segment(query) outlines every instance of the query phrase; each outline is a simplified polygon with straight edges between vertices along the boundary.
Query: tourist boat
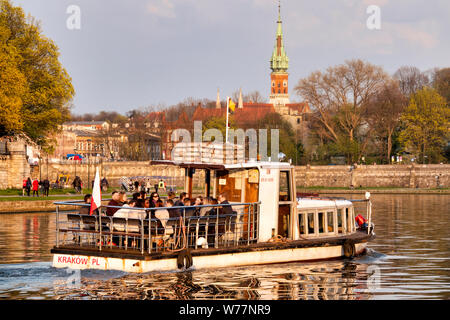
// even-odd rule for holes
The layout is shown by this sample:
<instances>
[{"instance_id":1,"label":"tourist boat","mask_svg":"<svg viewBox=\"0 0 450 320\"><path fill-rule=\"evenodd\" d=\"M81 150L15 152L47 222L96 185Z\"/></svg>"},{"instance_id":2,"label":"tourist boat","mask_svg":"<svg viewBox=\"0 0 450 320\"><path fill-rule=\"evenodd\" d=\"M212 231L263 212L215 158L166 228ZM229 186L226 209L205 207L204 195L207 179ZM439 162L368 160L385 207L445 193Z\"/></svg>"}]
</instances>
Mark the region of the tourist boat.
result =
<instances>
[{"instance_id":1,"label":"tourist boat","mask_svg":"<svg viewBox=\"0 0 450 320\"><path fill-rule=\"evenodd\" d=\"M52 250L54 267L59 268L116 270L141 273L145 272L226 267L346 258L351 258L365 253L368 242L375 238L370 194L366 193L365 199L353 200L307 196L296 193L294 166L285 162L253 161L226 164L199 162L152 161L151 165L155 164L179 167L185 169L185 190L189 198L194 197L193 188L194 175L200 174L204 188L196 194L216 198L220 194L227 196L228 204L211 204L200 206L181 206L169 208L179 212L182 217L165 220L156 220L157 212L168 208L151 208L152 213L140 219L110 217L103 214L108 205L101 206L100 215L82 215L61 210L66 206L89 206L77 201L56 202L56 245ZM131 208L137 212L150 211L144 208Z\"/></svg>"}]
</instances>

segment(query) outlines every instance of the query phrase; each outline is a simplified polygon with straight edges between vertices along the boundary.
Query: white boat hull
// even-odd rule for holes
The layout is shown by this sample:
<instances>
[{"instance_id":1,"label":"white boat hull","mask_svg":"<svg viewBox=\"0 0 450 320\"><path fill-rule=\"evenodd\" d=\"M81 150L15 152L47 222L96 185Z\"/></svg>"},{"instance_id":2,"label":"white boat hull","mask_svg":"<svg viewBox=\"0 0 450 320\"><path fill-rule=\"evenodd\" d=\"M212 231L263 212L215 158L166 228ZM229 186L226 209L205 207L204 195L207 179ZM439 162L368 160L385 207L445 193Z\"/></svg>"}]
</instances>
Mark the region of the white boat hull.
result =
<instances>
[{"instance_id":1,"label":"white boat hull","mask_svg":"<svg viewBox=\"0 0 450 320\"><path fill-rule=\"evenodd\" d=\"M300 261L308 261L332 259L340 258L344 256L343 245L332 246L314 247L253 251L233 253L197 256L193 256L193 269L214 268L218 268L238 266L293 262ZM62 254L54 254L53 259L53 267L57 268L86 269L109 270L115 270L134 273L144 273L158 271L177 271L177 259L175 258L148 260L139 260L133 259L78 255ZM367 243L363 242L355 244L355 251L357 255L364 253Z\"/></svg>"}]
</instances>

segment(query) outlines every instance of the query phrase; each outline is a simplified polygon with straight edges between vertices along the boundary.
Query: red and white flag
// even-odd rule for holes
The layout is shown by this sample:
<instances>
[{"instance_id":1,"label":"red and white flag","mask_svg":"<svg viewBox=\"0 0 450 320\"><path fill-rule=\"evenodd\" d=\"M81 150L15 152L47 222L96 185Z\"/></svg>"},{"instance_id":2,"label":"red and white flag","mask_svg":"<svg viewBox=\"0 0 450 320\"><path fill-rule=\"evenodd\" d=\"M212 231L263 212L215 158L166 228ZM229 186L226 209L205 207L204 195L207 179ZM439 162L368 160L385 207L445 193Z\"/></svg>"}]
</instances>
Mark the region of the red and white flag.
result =
<instances>
[{"instance_id":1,"label":"red and white flag","mask_svg":"<svg viewBox=\"0 0 450 320\"><path fill-rule=\"evenodd\" d=\"M100 181L98 168L96 168L96 173L94 183L92 196L91 200L90 215L92 215L94 211L100 207L101 207L101 194Z\"/></svg>"}]
</instances>

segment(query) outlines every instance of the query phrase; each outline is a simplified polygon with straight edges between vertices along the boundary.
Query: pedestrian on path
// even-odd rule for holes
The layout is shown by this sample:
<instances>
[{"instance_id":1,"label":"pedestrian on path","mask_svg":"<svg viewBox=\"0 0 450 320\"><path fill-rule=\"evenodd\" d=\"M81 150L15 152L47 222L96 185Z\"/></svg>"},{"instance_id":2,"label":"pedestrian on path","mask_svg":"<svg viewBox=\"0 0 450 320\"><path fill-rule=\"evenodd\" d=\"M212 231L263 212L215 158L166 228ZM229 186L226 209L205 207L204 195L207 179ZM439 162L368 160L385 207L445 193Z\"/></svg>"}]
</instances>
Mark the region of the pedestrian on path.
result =
<instances>
[{"instance_id":1,"label":"pedestrian on path","mask_svg":"<svg viewBox=\"0 0 450 320\"><path fill-rule=\"evenodd\" d=\"M39 196L39 181L36 179L35 179L32 184L33 194L33 198L35 195L36 194L38 198Z\"/></svg>"}]
</instances>

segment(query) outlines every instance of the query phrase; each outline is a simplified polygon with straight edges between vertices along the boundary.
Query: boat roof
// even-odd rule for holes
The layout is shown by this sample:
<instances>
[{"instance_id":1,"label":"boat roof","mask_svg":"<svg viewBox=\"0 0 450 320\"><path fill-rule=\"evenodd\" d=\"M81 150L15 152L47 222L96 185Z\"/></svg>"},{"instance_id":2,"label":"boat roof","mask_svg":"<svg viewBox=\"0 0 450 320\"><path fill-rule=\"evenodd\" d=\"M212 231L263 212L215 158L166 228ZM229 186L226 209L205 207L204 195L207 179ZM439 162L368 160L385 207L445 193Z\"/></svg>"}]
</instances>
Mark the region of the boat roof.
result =
<instances>
[{"instance_id":1,"label":"boat roof","mask_svg":"<svg viewBox=\"0 0 450 320\"><path fill-rule=\"evenodd\" d=\"M303 198L299 198L297 201L297 207L301 209L310 209L314 208L331 207L351 206L353 202L346 200L341 200L319 199Z\"/></svg>"},{"instance_id":2,"label":"boat roof","mask_svg":"<svg viewBox=\"0 0 450 320\"><path fill-rule=\"evenodd\" d=\"M291 163L283 162L257 161L248 161L243 163L227 164L212 163L200 162L179 162L168 160L154 160L150 161L150 165L171 165L178 166L182 168L190 168L219 170L234 169L262 168L267 169L288 169L292 167Z\"/></svg>"}]
</instances>

